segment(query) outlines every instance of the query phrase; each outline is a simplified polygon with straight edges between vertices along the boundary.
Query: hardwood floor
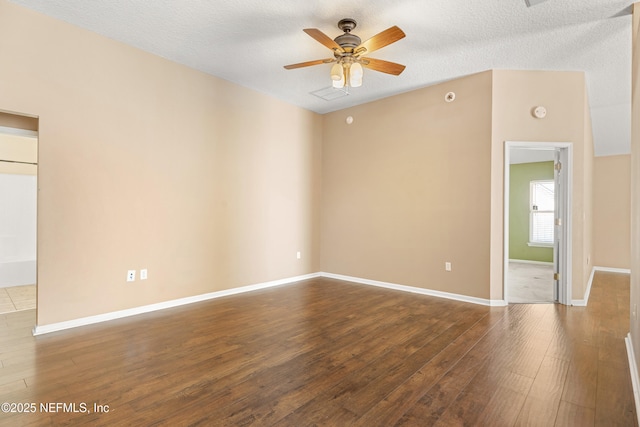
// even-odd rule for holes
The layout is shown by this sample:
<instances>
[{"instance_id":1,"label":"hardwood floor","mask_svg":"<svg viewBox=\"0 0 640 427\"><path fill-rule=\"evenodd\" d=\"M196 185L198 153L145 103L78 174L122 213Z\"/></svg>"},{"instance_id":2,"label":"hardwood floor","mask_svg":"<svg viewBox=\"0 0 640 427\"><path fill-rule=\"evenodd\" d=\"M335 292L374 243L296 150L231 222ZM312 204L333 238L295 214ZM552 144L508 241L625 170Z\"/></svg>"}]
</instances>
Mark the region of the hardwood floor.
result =
<instances>
[{"instance_id":1,"label":"hardwood floor","mask_svg":"<svg viewBox=\"0 0 640 427\"><path fill-rule=\"evenodd\" d=\"M0 426L37 425L69 425L360 426L524 426L637 426L624 339L629 325L629 276L597 272L588 308L540 304L515 304L508 307L487 307L327 279L317 279L41 336L30 336L36 318L33 310L0 315L0 402L36 404L36 413L0 413Z\"/></svg>"}]
</instances>

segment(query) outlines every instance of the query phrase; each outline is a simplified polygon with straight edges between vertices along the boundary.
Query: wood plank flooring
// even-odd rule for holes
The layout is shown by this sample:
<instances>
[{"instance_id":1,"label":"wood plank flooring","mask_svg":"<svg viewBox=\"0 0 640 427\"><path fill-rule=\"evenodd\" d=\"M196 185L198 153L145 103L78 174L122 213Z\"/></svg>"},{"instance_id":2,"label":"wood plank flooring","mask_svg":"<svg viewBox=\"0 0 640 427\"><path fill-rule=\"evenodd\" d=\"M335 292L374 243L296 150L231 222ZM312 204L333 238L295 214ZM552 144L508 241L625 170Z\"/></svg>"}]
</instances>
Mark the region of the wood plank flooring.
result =
<instances>
[{"instance_id":1,"label":"wood plank flooring","mask_svg":"<svg viewBox=\"0 0 640 427\"><path fill-rule=\"evenodd\" d=\"M305 426L637 426L624 339L629 325L629 275L596 273L588 308L557 305L521 304L492 308L327 279L317 279L41 336L30 336L36 318L33 310L0 315L0 401L19 404L36 403L35 413L0 413L0 426L40 425Z\"/></svg>"}]
</instances>

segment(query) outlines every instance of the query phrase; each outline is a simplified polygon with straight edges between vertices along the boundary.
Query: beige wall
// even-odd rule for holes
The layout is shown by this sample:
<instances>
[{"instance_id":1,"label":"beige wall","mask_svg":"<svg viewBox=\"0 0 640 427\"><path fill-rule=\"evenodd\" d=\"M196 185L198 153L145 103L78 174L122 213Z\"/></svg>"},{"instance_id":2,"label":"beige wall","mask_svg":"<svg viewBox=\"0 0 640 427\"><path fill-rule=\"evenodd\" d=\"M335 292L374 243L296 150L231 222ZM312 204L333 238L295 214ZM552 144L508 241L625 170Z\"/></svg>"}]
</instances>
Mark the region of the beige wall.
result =
<instances>
[{"instance_id":1,"label":"beige wall","mask_svg":"<svg viewBox=\"0 0 640 427\"><path fill-rule=\"evenodd\" d=\"M585 86L584 74L580 72L520 71L495 70L493 74L493 108L491 188L491 299L501 299L503 290L503 203L504 147L505 141L551 142L571 143L573 147L573 192L572 196L573 216L572 299L583 299L592 260L587 261L591 251L591 181L593 148ZM546 106L547 116L543 119L536 119L531 113L533 108L539 105Z\"/></svg>"},{"instance_id":2,"label":"beige wall","mask_svg":"<svg viewBox=\"0 0 640 427\"><path fill-rule=\"evenodd\" d=\"M328 272L484 298L488 298L489 270L489 221L491 102L491 72L486 72L325 115L324 124L322 214L322 270ZM455 102L445 103L445 94L450 91L456 92ZM444 268L447 261L452 263L452 272L446 272ZM354 116L353 124L347 125L344 118Z\"/></svg>"},{"instance_id":3,"label":"beige wall","mask_svg":"<svg viewBox=\"0 0 640 427\"><path fill-rule=\"evenodd\" d=\"M630 155L618 155L614 156L595 157L594 166L594 188L593 237L594 245L593 252L593 264L600 267L621 268L628 269L630 265L630 192Z\"/></svg>"},{"instance_id":4,"label":"beige wall","mask_svg":"<svg viewBox=\"0 0 640 427\"><path fill-rule=\"evenodd\" d=\"M481 73L357 107L326 115L324 128L322 244L321 264L324 271L495 300L503 300L503 205L504 141L568 142L573 145L574 164L573 183L573 299L583 298L591 266L591 191L593 148L583 72L497 71ZM545 119L535 119L530 112L535 105L544 105L549 113ZM447 104L443 97L450 90L457 94L455 102ZM444 272L445 261L452 262L453 272ZM348 126L344 121L348 115L354 116L354 123Z\"/></svg>"},{"instance_id":5,"label":"beige wall","mask_svg":"<svg viewBox=\"0 0 640 427\"><path fill-rule=\"evenodd\" d=\"M594 149L592 127L589 102L586 84L583 86L584 96L584 119L583 123L584 129L584 138L582 142L583 153L582 154L582 177L583 181L582 190L583 200L582 205L576 208L581 209L581 213L583 221L582 225L582 229L576 228L576 232L583 235L581 242L574 237L575 244L581 244L581 253L574 254L573 259L574 270L578 271L579 265L582 265L582 277L579 277L574 274L573 283L573 299L583 299L587 290L588 280L593 269L593 198L594 160ZM581 291L578 287L579 283L583 285ZM576 220L576 215L574 211L573 219Z\"/></svg>"},{"instance_id":6,"label":"beige wall","mask_svg":"<svg viewBox=\"0 0 640 427\"><path fill-rule=\"evenodd\" d=\"M318 115L146 53L0 0L0 50L3 58L12 58L0 67L0 110L18 112L39 117L38 324L42 325L200 294L319 271L318 224L322 118ZM148 268L149 280L126 283L127 269ZM296 251L302 251L302 260L296 260Z\"/></svg>"},{"instance_id":7,"label":"beige wall","mask_svg":"<svg viewBox=\"0 0 640 427\"><path fill-rule=\"evenodd\" d=\"M640 368L640 330L640 324L636 307L640 306L640 30L640 5L635 3L633 10L632 50L632 128L631 151L631 257L630 261L631 275L631 306L630 333L636 359L636 365Z\"/></svg>"}]
</instances>

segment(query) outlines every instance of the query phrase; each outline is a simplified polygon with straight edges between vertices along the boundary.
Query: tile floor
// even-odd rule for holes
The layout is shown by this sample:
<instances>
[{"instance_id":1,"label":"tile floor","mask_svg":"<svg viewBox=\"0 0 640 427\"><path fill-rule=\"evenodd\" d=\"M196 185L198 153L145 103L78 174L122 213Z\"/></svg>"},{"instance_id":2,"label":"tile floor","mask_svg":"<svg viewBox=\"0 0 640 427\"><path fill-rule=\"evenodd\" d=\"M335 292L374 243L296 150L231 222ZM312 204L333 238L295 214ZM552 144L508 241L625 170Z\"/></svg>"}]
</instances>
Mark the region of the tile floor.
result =
<instances>
[{"instance_id":1,"label":"tile floor","mask_svg":"<svg viewBox=\"0 0 640 427\"><path fill-rule=\"evenodd\" d=\"M507 294L509 303L554 303L553 292L553 265L543 265L514 262L512 260L509 264L508 287Z\"/></svg>"},{"instance_id":2,"label":"tile floor","mask_svg":"<svg viewBox=\"0 0 640 427\"><path fill-rule=\"evenodd\" d=\"M21 286L0 288L0 314L36 308L36 285L24 285L26 286Z\"/></svg>"}]
</instances>

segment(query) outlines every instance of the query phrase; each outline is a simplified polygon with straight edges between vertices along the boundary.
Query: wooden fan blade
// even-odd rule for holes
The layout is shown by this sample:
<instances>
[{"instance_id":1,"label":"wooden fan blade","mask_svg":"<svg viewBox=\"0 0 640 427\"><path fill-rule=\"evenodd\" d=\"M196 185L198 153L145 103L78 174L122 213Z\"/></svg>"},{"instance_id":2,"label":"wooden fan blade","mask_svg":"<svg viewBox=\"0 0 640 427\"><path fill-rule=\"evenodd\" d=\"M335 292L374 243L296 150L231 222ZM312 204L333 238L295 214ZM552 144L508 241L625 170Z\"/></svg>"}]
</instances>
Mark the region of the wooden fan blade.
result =
<instances>
[{"instance_id":1,"label":"wooden fan blade","mask_svg":"<svg viewBox=\"0 0 640 427\"><path fill-rule=\"evenodd\" d=\"M339 51L344 52L341 46L339 45L332 39L321 31L314 28L302 30L317 41L330 49Z\"/></svg>"},{"instance_id":2,"label":"wooden fan blade","mask_svg":"<svg viewBox=\"0 0 640 427\"><path fill-rule=\"evenodd\" d=\"M393 26L381 32L362 43L357 47L354 50L355 53L369 53L379 49L397 41L405 37L405 33L397 26ZM363 48L367 50L363 50Z\"/></svg>"},{"instance_id":3,"label":"wooden fan blade","mask_svg":"<svg viewBox=\"0 0 640 427\"><path fill-rule=\"evenodd\" d=\"M334 62L336 60L332 59L326 59L322 60L316 60L299 63L287 65L283 67L286 69L294 69L311 66L318 65L326 63Z\"/></svg>"},{"instance_id":4,"label":"wooden fan blade","mask_svg":"<svg viewBox=\"0 0 640 427\"><path fill-rule=\"evenodd\" d=\"M400 74L405 70L405 66L400 64L383 60L372 58L361 58L361 62L364 67L377 71L389 74L396 75L396 76Z\"/></svg>"}]
</instances>

